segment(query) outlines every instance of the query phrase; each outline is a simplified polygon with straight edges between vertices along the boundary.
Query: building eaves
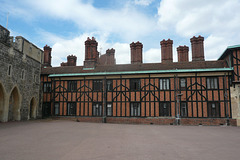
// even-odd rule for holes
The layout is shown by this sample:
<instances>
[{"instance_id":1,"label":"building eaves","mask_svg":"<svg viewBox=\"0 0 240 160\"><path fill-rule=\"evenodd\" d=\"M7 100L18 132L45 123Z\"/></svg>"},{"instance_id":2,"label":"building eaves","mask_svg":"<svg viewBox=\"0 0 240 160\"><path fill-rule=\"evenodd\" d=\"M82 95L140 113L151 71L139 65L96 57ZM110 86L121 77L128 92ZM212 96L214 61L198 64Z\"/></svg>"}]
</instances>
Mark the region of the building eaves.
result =
<instances>
[{"instance_id":1,"label":"building eaves","mask_svg":"<svg viewBox=\"0 0 240 160\"><path fill-rule=\"evenodd\" d=\"M82 76L97 76L114 75L121 75L138 74L149 74L166 73L181 73L198 72L209 72L226 71L231 71L234 69L232 68L210 68L206 69L184 69L166 70L156 70L138 71L132 71L114 72L104 72L86 73L77 73L59 74L50 74L49 76L50 78L57 77L65 77Z\"/></svg>"},{"instance_id":2,"label":"building eaves","mask_svg":"<svg viewBox=\"0 0 240 160\"><path fill-rule=\"evenodd\" d=\"M234 45L232 46L228 46L222 54L218 59L219 60L220 60L224 59L231 50L234 49L240 48L240 45Z\"/></svg>"}]
</instances>

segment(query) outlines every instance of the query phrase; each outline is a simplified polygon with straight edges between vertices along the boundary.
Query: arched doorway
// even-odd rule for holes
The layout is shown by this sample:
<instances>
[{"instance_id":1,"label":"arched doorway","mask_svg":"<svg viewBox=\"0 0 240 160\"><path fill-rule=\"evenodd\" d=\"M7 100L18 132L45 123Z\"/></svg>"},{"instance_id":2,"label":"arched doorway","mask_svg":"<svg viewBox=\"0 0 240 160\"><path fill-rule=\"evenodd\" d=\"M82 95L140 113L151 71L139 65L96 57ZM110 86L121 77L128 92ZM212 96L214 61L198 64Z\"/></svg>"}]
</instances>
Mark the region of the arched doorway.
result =
<instances>
[{"instance_id":1,"label":"arched doorway","mask_svg":"<svg viewBox=\"0 0 240 160\"><path fill-rule=\"evenodd\" d=\"M4 106L5 97L3 87L1 83L0 84L0 121L3 121L4 117L5 117L4 112L4 108L5 104Z\"/></svg>"},{"instance_id":2,"label":"arched doorway","mask_svg":"<svg viewBox=\"0 0 240 160\"><path fill-rule=\"evenodd\" d=\"M30 102L29 113L29 119L36 118L36 101L34 97L33 97Z\"/></svg>"},{"instance_id":3,"label":"arched doorway","mask_svg":"<svg viewBox=\"0 0 240 160\"><path fill-rule=\"evenodd\" d=\"M20 120L20 97L19 92L16 86L12 91L10 95L9 102L8 118L8 121Z\"/></svg>"}]
</instances>

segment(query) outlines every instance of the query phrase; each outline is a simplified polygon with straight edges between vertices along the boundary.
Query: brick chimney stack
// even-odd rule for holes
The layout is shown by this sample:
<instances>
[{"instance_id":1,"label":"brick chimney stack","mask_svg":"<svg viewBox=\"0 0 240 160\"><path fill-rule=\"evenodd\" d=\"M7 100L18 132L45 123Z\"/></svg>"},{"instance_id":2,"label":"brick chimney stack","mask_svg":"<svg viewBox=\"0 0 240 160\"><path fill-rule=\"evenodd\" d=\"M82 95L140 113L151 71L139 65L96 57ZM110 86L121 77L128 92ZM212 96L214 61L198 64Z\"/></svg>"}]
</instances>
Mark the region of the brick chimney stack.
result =
<instances>
[{"instance_id":1,"label":"brick chimney stack","mask_svg":"<svg viewBox=\"0 0 240 160\"><path fill-rule=\"evenodd\" d=\"M142 51L143 45L142 43L138 41L139 42L134 43L133 41L130 45L131 51L131 64L141 64L142 62Z\"/></svg>"},{"instance_id":2,"label":"brick chimney stack","mask_svg":"<svg viewBox=\"0 0 240 160\"><path fill-rule=\"evenodd\" d=\"M67 62L63 62L62 61L61 66L76 66L76 63L77 57L73 55L69 55L68 57L67 55Z\"/></svg>"},{"instance_id":3,"label":"brick chimney stack","mask_svg":"<svg viewBox=\"0 0 240 160\"><path fill-rule=\"evenodd\" d=\"M162 63L174 62L173 61L173 56L172 47L173 41L169 39L167 40L163 39L160 43L161 47L161 55Z\"/></svg>"},{"instance_id":4,"label":"brick chimney stack","mask_svg":"<svg viewBox=\"0 0 240 160\"><path fill-rule=\"evenodd\" d=\"M91 38L93 39L90 39L89 36L85 42L85 55L84 68L95 68L95 66L99 59L99 51L98 53L97 48L98 44L94 37Z\"/></svg>"},{"instance_id":5,"label":"brick chimney stack","mask_svg":"<svg viewBox=\"0 0 240 160\"><path fill-rule=\"evenodd\" d=\"M52 67L51 64L51 58L52 58L51 54L52 48L49 47L51 46L45 45L44 48L44 62L43 66L46 67Z\"/></svg>"},{"instance_id":6,"label":"brick chimney stack","mask_svg":"<svg viewBox=\"0 0 240 160\"><path fill-rule=\"evenodd\" d=\"M180 46L177 48L178 58L178 62L188 62L189 60L188 56L189 48L188 46L184 45L185 46Z\"/></svg>"},{"instance_id":7,"label":"brick chimney stack","mask_svg":"<svg viewBox=\"0 0 240 160\"><path fill-rule=\"evenodd\" d=\"M73 55L69 55L67 58L68 67L69 66L76 66L77 57Z\"/></svg>"},{"instance_id":8,"label":"brick chimney stack","mask_svg":"<svg viewBox=\"0 0 240 160\"><path fill-rule=\"evenodd\" d=\"M115 55L115 49L111 48L113 49L110 49L106 50L106 54L100 56L99 60L99 64L102 65L115 65L116 64Z\"/></svg>"},{"instance_id":9,"label":"brick chimney stack","mask_svg":"<svg viewBox=\"0 0 240 160\"><path fill-rule=\"evenodd\" d=\"M203 61L205 60L204 55L204 37L201 37L199 34L199 37L195 37L194 35L194 37L190 39L192 50L192 61Z\"/></svg>"}]
</instances>

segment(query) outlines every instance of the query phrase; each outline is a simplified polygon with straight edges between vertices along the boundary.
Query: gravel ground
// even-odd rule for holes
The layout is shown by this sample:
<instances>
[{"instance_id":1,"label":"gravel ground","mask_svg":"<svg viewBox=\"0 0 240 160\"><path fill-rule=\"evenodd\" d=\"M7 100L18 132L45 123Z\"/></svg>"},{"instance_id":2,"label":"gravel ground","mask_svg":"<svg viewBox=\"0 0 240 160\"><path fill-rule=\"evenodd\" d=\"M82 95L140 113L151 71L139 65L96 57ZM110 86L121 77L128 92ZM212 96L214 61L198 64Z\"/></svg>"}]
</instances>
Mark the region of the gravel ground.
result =
<instances>
[{"instance_id":1,"label":"gravel ground","mask_svg":"<svg viewBox=\"0 0 240 160\"><path fill-rule=\"evenodd\" d=\"M107 124L99 123L87 123L62 120L36 120L34 121L0 123L0 160L199 160L203 160L207 159L212 160L235 160L240 159L240 128L227 126L174 126L152 125Z\"/></svg>"}]
</instances>

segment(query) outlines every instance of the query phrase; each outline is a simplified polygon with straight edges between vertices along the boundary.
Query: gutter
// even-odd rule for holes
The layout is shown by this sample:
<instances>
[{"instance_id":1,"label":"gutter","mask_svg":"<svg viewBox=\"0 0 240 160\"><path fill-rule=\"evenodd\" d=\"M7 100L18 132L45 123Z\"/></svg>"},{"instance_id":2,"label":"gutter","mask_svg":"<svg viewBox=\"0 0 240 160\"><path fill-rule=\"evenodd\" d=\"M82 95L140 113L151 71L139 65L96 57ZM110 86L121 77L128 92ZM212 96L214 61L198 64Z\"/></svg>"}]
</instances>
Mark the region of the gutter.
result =
<instances>
[{"instance_id":1,"label":"gutter","mask_svg":"<svg viewBox=\"0 0 240 160\"><path fill-rule=\"evenodd\" d=\"M121 75L138 74L145 74L168 73L183 73L200 72L208 72L225 71L231 71L234 69L232 68L210 68L206 69L183 69L165 70L156 70L138 71L132 71L108 72L104 72L86 73L75 73L57 74L51 74L47 77L67 77L82 76L86 76L107 75Z\"/></svg>"}]
</instances>

